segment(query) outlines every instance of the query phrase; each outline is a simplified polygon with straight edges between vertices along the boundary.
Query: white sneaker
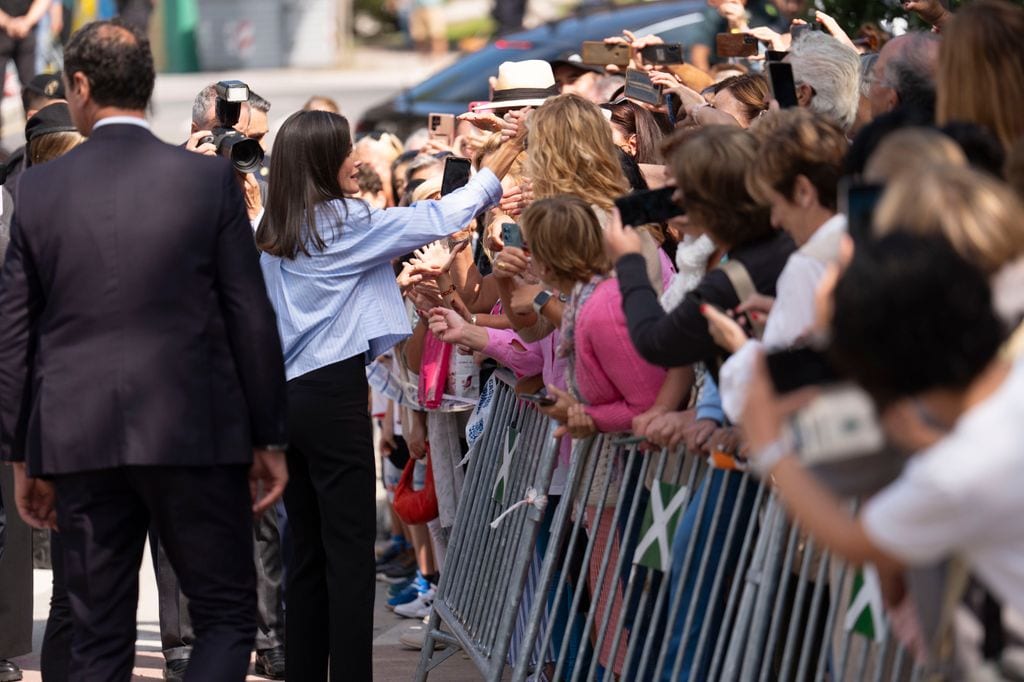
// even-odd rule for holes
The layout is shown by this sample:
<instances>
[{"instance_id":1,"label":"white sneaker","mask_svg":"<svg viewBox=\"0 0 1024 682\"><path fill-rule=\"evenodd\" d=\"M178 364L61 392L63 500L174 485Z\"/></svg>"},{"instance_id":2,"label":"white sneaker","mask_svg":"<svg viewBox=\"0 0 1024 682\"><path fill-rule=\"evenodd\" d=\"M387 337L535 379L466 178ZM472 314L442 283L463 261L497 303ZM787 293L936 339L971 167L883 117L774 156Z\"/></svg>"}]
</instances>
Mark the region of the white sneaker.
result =
<instances>
[{"instance_id":1,"label":"white sneaker","mask_svg":"<svg viewBox=\"0 0 1024 682\"><path fill-rule=\"evenodd\" d=\"M411 627L398 638L402 645L413 650L422 650L424 645L428 627L427 623L422 625L416 625ZM434 645L435 650L445 649L446 645L445 643L435 640Z\"/></svg>"},{"instance_id":2,"label":"white sneaker","mask_svg":"<svg viewBox=\"0 0 1024 682\"><path fill-rule=\"evenodd\" d=\"M394 614L407 618L422 619L429 616L436 593L435 589L432 585L429 590L418 595L416 599L406 604L397 605L394 610Z\"/></svg>"}]
</instances>

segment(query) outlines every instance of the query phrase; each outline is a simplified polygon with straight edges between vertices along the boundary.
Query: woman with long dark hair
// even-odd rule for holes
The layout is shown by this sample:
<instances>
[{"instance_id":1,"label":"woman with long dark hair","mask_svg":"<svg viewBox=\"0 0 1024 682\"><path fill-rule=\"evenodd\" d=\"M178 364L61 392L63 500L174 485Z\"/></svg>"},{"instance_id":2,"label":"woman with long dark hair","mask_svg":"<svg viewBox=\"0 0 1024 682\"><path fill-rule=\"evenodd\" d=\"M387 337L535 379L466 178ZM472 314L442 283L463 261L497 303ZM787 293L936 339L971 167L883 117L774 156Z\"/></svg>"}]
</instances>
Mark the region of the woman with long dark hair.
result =
<instances>
[{"instance_id":1,"label":"woman with long dark hair","mask_svg":"<svg viewBox=\"0 0 1024 682\"><path fill-rule=\"evenodd\" d=\"M304 111L291 115L276 136L266 212L256 235L269 296L276 312L285 357L289 404L287 456L290 482L284 497L293 535L293 558L287 573L288 617L286 648L289 679L305 682L372 680L375 508L372 433L367 407L366 364L411 334L410 327L390 262L395 258L461 229L502 197L500 180L522 148L521 139L513 139L492 155L468 185L437 201L422 201L405 208L377 210L352 197L359 192L350 129L346 119L330 112Z\"/></svg>"}]
</instances>

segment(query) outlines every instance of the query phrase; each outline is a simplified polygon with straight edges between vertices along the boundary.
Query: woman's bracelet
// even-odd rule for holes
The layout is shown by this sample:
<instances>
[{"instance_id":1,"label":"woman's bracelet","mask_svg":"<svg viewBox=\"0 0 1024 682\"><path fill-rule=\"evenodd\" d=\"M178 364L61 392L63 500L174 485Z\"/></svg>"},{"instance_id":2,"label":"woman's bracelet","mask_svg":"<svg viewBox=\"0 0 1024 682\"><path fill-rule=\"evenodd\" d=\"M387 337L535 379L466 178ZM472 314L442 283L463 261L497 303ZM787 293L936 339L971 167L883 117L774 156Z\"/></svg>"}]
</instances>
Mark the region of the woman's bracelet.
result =
<instances>
[{"instance_id":1,"label":"woman's bracelet","mask_svg":"<svg viewBox=\"0 0 1024 682\"><path fill-rule=\"evenodd\" d=\"M785 438L780 438L763 447L756 453L747 460L759 478L763 479L769 476L782 459L793 454L792 444Z\"/></svg>"},{"instance_id":2,"label":"woman's bracelet","mask_svg":"<svg viewBox=\"0 0 1024 682\"><path fill-rule=\"evenodd\" d=\"M445 290L440 292L440 296L443 298L447 297L451 295L455 292L456 288L454 284L449 287L449 288Z\"/></svg>"}]
</instances>

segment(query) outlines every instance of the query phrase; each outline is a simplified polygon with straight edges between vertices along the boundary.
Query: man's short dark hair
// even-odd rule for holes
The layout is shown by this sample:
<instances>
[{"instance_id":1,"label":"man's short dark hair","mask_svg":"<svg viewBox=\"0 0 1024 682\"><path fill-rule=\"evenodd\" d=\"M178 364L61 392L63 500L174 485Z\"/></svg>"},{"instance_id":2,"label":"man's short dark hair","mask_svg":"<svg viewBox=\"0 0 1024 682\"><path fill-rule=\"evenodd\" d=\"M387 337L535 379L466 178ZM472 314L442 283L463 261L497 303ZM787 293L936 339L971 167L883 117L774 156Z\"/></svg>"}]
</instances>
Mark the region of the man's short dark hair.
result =
<instances>
[{"instance_id":1,"label":"man's short dark hair","mask_svg":"<svg viewBox=\"0 0 1024 682\"><path fill-rule=\"evenodd\" d=\"M88 24L73 35L64 52L64 68L69 84L76 73L82 72L90 82L92 99L102 106L109 106L132 110L143 110L148 106L155 84L155 69L148 39L136 28L115 19L111 21L101 21Z\"/></svg>"},{"instance_id":2,"label":"man's short dark hair","mask_svg":"<svg viewBox=\"0 0 1024 682\"><path fill-rule=\"evenodd\" d=\"M1005 329L994 311L988 280L983 272L954 250L947 240L938 236L921 236L898 231L857 246L855 257L835 289L831 352L837 364L882 405L934 389L963 390L993 361L1005 337Z\"/></svg>"},{"instance_id":3,"label":"man's short dark hair","mask_svg":"<svg viewBox=\"0 0 1024 682\"><path fill-rule=\"evenodd\" d=\"M271 107L271 102L250 89L248 103L252 109L259 111L263 113L268 113Z\"/></svg>"}]
</instances>

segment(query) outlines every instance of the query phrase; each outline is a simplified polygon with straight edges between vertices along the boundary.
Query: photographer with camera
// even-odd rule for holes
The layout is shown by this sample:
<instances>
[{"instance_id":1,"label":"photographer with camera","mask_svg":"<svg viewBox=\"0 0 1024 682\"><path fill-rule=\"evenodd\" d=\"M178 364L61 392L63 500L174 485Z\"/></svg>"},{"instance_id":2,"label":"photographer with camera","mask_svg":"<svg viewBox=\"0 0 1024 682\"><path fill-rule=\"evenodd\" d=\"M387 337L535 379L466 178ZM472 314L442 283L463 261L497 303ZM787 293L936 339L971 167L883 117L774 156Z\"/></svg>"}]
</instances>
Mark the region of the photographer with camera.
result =
<instances>
[{"instance_id":1,"label":"photographer with camera","mask_svg":"<svg viewBox=\"0 0 1024 682\"><path fill-rule=\"evenodd\" d=\"M259 181L265 155L261 142L269 130L267 118L270 102L250 91L248 84L233 80L210 84L198 94L193 104L192 133L184 147L190 151L209 156L222 156L231 160L244 194L247 212L254 229L262 216L265 191Z\"/></svg>"}]
</instances>

